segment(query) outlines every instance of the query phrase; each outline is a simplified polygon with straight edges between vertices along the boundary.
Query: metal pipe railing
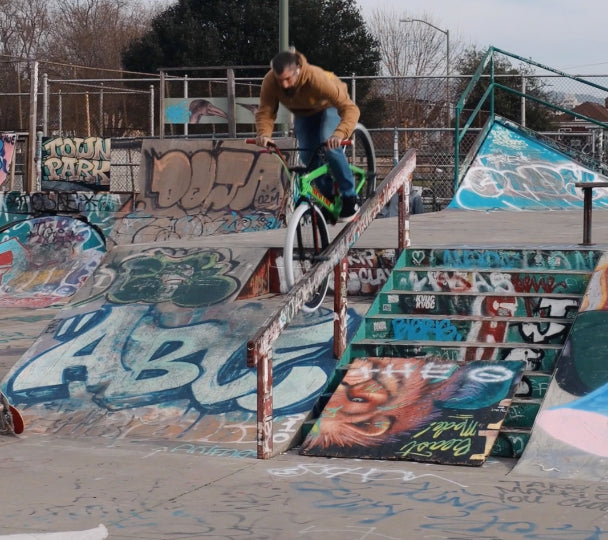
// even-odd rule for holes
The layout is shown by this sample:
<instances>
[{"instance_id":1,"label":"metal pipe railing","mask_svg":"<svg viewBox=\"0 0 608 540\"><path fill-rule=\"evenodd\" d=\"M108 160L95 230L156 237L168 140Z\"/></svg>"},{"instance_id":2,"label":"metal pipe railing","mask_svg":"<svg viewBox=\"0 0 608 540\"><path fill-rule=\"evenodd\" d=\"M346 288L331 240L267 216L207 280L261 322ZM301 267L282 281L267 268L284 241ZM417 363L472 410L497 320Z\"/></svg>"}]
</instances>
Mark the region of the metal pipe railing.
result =
<instances>
[{"instance_id":1,"label":"metal pipe railing","mask_svg":"<svg viewBox=\"0 0 608 540\"><path fill-rule=\"evenodd\" d=\"M306 278L296 285L286 296L285 302L276 308L266 321L264 326L247 342L247 367L257 367L257 455L259 459L270 459L273 451L273 409L272 386L273 381L272 358L272 347L284 328L290 322L323 279L339 265L341 269L336 272L340 280L346 279L347 271L344 271L344 260L352 246L396 193L399 192L398 249L402 250L410 245L409 230L409 221L406 211L406 207L412 175L416 165L416 150L409 150L378 187L375 194L362 205L357 219L344 227L324 252L324 260L318 263L306 274ZM346 326L343 321L335 325L335 332L345 332ZM339 316L346 313L345 305L338 304L335 308ZM345 335L334 335L334 342L345 343ZM339 283L335 283L335 289L339 291L347 290Z\"/></svg>"}]
</instances>

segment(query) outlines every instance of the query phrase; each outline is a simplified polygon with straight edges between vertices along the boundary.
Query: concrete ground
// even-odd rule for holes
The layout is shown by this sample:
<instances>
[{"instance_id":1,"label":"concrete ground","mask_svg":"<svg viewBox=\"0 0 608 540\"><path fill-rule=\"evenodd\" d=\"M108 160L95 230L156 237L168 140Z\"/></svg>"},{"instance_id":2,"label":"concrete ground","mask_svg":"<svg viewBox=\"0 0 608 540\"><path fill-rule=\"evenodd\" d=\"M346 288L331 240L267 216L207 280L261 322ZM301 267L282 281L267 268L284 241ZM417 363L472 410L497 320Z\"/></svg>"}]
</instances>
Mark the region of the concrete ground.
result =
<instances>
[{"instance_id":1,"label":"concrete ground","mask_svg":"<svg viewBox=\"0 0 608 540\"><path fill-rule=\"evenodd\" d=\"M0 464L5 487L0 506L0 536L28 532L27 538L45 538L44 533L63 533L55 538L74 538L67 532L90 530L103 524L112 540L240 539L413 539L608 539L608 487L603 483L572 480L549 480L533 476L520 477L511 472L515 460L490 458L482 467L474 468L395 461L315 458L300 456L295 449L266 461L223 448L220 440L167 446L167 441L132 442L126 439L74 439L28 434L27 430L19 437L0 436ZM578 247L582 239L582 211L512 212L478 212L451 210L411 217L411 246L483 246ZM395 218L377 220L359 240L356 247L396 247ZM225 242L261 242L268 246L282 245L281 230L208 240ZM608 245L608 210L593 213L593 249L605 249ZM0 361L2 378L13 357ZM14 316L12 331L19 331L19 321ZM30 329L21 340L37 333Z\"/></svg>"},{"instance_id":2,"label":"concrete ground","mask_svg":"<svg viewBox=\"0 0 608 540\"><path fill-rule=\"evenodd\" d=\"M330 540L447 538L452 539L608 539L608 504L605 484L570 481L543 481L530 477L515 477L510 473L512 461L489 459L480 469L400 462L301 457L295 450L267 461L223 455L221 445L209 443L174 448L169 452L163 443L135 444L123 441L49 439L25 436L19 439L1 438L0 443L3 475L7 488L2 499L1 534L88 530L103 524L111 539L168 540L208 538L216 540L247 538L253 540L315 538Z\"/></svg>"}]
</instances>

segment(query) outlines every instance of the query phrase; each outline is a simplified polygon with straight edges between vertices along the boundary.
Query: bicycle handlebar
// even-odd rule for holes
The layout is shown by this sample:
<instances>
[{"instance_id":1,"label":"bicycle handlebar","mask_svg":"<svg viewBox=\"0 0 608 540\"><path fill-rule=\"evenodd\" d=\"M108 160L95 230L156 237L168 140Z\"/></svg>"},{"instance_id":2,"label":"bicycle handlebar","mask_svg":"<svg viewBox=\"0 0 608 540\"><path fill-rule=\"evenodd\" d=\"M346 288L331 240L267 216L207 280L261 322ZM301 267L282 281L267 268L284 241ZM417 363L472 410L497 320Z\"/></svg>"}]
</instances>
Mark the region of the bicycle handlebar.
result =
<instances>
[{"instance_id":1,"label":"bicycle handlebar","mask_svg":"<svg viewBox=\"0 0 608 540\"><path fill-rule=\"evenodd\" d=\"M351 139L341 140L341 146L352 146L352 141ZM246 138L245 141L248 144L257 144L255 138ZM266 147L268 148L278 149L276 143L272 143L268 143ZM319 148L325 145L325 143L321 143L321 145L319 145Z\"/></svg>"},{"instance_id":2,"label":"bicycle handlebar","mask_svg":"<svg viewBox=\"0 0 608 540\"><path fill-rule=\"evenodd\" d=\"M277 144L273 142L269 142L266 146L261 148L260 152L275 153L283 163L285 167L289 169L287 159L280 149ZM352 146L352 140L349 139L341 141L341 146ZM245 141L248 144L257 144L256 139L254 138L246 138ZM321 143L315 150L316 153L320 153L321 149L325 146L325 143ZM294 148L293 150L298 150L298 148Z\"/></svg>"}]
</instances>

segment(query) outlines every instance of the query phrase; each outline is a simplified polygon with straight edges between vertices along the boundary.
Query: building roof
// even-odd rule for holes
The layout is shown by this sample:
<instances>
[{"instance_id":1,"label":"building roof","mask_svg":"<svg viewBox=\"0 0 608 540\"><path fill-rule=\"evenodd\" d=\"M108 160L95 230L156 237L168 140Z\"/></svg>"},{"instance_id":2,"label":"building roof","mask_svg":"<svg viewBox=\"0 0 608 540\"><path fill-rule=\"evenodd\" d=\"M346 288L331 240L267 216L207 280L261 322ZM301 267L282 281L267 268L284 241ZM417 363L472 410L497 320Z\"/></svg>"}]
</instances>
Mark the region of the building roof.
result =
<instances>
[{"instance_id":1,"label":"building roof","mask_svg":"<svg viewBox=\"0 0 608 540\"><path fill-rule=\"evenodd\" d=\"M608 108L599 103L587 101L576 106L571 110L577 113L601 122L608 123ZM569 122L574 120L574 115L567 113L565 113L557 116L557 122Z\"/></svg>"}]
</instances>

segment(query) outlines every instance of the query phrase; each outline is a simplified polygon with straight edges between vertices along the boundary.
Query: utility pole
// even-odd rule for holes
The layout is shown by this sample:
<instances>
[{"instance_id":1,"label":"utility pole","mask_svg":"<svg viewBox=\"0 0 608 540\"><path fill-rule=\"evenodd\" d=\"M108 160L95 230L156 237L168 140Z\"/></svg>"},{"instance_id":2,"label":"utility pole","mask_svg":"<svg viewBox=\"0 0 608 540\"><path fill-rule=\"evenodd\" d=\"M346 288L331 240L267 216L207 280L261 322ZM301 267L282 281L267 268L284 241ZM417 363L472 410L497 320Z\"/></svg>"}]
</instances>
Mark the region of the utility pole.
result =
<instances>
[{"instance_id":1,"label":"utility pole","mask_svg":"<svg viewBox=\"0 0 608 540\"><path fill-rule=\"evenodd\" d=\"M279 0L279 52L288 50L289 46L289 5L289 0Z\"/></svg>"}]
</instances>

